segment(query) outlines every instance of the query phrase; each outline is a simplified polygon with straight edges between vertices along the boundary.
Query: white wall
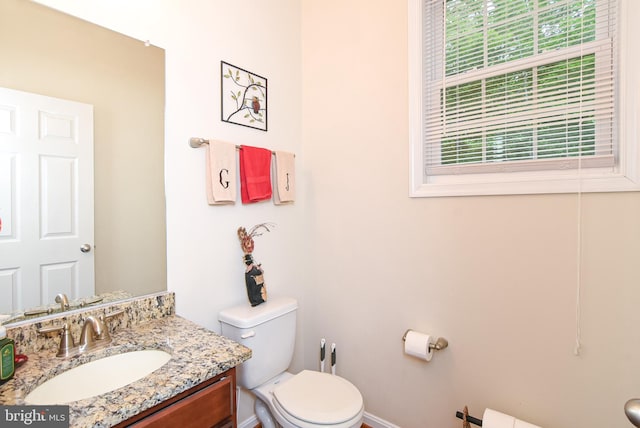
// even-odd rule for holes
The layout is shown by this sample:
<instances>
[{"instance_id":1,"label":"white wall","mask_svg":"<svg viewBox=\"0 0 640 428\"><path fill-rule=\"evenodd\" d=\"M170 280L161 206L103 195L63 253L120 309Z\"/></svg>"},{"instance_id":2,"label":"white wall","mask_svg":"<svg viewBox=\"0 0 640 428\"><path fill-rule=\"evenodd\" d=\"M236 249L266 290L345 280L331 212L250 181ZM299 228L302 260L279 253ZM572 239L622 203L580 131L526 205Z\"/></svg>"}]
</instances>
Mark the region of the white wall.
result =
<instances>
[{"instance_id":1,"label":"white wall","mask_svg":"<svg viewBox=\"0 0 640 428\"><path fill-rule=\"evenodd\" d=\"M406 428L452 428L462 425L453 415L466 404L476 416L489 406L549 428L628 427L621 407L627 399L640 394L639 331L640 274L637 262L640 246L640 194L585 194L582 215L582 354L574 357L578 237L576 195L560 195L408 199L406 2L395 0L353 0L242 2L200 1L103 3L93 0L85 15L114 28L167 48L167 147L166 158L169 288L176 291L179 314L217 330L216 313L224 306L245 300L235 229L264 221L278 222L278 229L256 241L256 258L265 264L269 290L301 298L305 342L299 340L295 367L317 367L319 338L338 343L338 371L361 388L368 412ZM209 207L204 204L203 151L188 148L187 141L190 136L211 136L239 143L296 151L300 199L294 207L253 206ZM219 60L230 62L269 77L270 120L267 134L219 122ZM444 336L451 345L427 364L403 355L401 337L407 327ZM68 10L82 10L81 1L51 0L67 3ZM250 411L243 399L240 420Z\"/></svg>"},{"instance_id":2,"label":"white wall","mask_svg":"<svg viewBox=\"0 0 640 428\"><path fill-rule=\"evenodd\" d=\"M176 292L177 314L219 332L218 312L225 307L247 302L242 254L236 232L239 226L249 227L260 222L276 222L276 229L256 239L255 260L263 263L268 293L295 296L302 302L306 280L304 265L307 261L305 233L307 228L303 211L306 197L305 186L306 171L301 139L301 115L300 4L294 0L274 0L267 2L232 2L216 0L146 1L117 0L106 2L95 0L41 0L39 2L166 49L166 102L165 171L167 206L168 289ZM274 206L270 201L247 206L239 202L234 206L207 206L204 176L205 149L192 149L188 144L189 137L214 138L234 143L296 152L298 199L294 206ZM220 122L220 60L242 67L268 79L268 132ZM239 421L252 415L252 400L245 395L241 401ZM293 367L302 368L302 357L298 351ZM301 336L297 346L302 347L303 341Z\"/></svg>"},{"instance_id":3,"label":"white wall","mask_svg":"<svg viewBox=\"0 0 640 428\"><path fill-rule=\"evenodd\" d=\"M168 230L169 288L179 295L178 312L214 330L219 330L216 313L223 307L246 300L242 254L236 232L239 225L248 227L261 222L274 222L276 229L256 239L255 259L264 265L269 293L287 293L302 298L301 265L307 258L301 250L304 243L303 207L306 191L300 189L296 205L276 206L269 201L245 206L238 201L234 206L210 206L206 204L204 173L205 148L193 149L187 144L190 137L214 138L230 142L295 152L299 186L304 188L305 171L301 140L299 10L298 2L292 0L270 1L268 5L204 0L193 0L177 2L135 1L122 0L106 3L98 1L39 0L44 4L160 46L166 49L166 181ZM268 78L269 127L267 132L220 122L220 63L222 59Z\"/></svg>"},{"instance_id":4,"label":"white wall","mask_svg":"<svg viewBox=\"0 0 640 428\"><path fill-rule=\"evenodd\" d=\"M299 7L295 0L281 0L273 2L229 2L219 1L181 2L174 12L171 39L167 44L167 106L166 171L168 242L168 288L176 292L177 313L218 332L217 312L228 306L247 302L242 254L237 236L238 226L248 227L263 222L276 222L276 229L256 239L255 260L263 263L268 293L295 296L302 302L304 286L304 217L302 213L305 199L304 180L306 175L301 143ZM215 207L206 205L204 182L204 149L191 149L186 142L193 136L211 137L234 143L295 152L299 198L294 206L274 206L270 201L248 206L238 202L235 206ZM220 122L220 63L221 59L268 78L268 132ZM245 395L240 404L239 420L243 421L253 414L253 401Z\"/></svg>"}]
</instances>

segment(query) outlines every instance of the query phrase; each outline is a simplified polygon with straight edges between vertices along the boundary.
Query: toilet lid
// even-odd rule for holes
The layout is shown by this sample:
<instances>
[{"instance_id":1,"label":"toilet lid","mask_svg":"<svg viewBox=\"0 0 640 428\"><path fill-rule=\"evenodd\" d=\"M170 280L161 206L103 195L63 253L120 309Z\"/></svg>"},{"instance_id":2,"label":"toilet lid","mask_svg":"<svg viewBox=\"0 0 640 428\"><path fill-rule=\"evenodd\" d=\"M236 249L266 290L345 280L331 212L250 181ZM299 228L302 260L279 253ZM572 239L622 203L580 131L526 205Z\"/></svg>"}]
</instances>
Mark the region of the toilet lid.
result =
<instances>
[{"instance_id":1,"label":"toilet lid","mask_svg":"<svg viewBox=\"0 0 640 428\"><path fill-rule=\"evenodd\" d=\"M362 396L355 386L342 377L314 371L304 370L289 380L276 387L273 391L273 395L282 408L294 417L304 421L319 424L336 424L347 421L359 413L363 406Z\"/></svg>"}]
</instances>

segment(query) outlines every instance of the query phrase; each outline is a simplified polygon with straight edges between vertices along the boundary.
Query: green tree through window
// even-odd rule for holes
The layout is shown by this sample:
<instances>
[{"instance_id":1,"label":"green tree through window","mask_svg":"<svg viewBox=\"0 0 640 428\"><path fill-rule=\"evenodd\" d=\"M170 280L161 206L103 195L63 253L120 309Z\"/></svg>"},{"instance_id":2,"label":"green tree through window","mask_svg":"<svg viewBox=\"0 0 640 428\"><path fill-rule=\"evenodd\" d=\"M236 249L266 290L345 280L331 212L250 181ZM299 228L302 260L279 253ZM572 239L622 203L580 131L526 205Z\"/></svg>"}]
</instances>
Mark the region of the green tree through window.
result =
<instances>
[{"instance_id":1,"label":"green tree through window","mask_svg":"<svg viewBox=\"0 0 640 428\"><path fill-rule=\"evenodd\" d=\"M424 31L444 30L443 59L432 61L427 75L434 76L426 93L437 94L437 101L428 104L427 126L435 129L427 130L427 167L476 163L487 164L500 162L541 160L612 153L612 142L608 141L601 147L596 144L598 121L604 118L600 109L605 102L613 105L613 85L599 87L598 61L611 61L611 43L597 44L601 0L446 0L443 21ZM605 116L605 129L611 130L613 119ZM439 112L432 112L437 104Z\"/></svg>"}]
</instances>

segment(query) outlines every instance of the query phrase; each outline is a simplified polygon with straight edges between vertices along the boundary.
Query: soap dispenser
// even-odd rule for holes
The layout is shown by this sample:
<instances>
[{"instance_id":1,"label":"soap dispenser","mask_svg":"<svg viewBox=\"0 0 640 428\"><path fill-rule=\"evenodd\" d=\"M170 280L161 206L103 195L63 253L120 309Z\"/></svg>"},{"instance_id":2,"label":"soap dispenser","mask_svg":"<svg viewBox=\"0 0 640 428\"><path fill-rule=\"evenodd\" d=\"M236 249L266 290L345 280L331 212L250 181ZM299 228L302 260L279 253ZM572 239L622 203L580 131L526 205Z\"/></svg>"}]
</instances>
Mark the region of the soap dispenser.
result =
<instances>
[{"instance_id":1,"label":"soap dispenser","mask_svg":"<svg viewBox=\"0 0 640 428\"><path fill-rule=\"evenodd\" d=\"M7 337L6 328L5 326L0 325L0 385L5 383L13 377L15 369L15 345L13 339Z\"/></svg>"}]
</instances>

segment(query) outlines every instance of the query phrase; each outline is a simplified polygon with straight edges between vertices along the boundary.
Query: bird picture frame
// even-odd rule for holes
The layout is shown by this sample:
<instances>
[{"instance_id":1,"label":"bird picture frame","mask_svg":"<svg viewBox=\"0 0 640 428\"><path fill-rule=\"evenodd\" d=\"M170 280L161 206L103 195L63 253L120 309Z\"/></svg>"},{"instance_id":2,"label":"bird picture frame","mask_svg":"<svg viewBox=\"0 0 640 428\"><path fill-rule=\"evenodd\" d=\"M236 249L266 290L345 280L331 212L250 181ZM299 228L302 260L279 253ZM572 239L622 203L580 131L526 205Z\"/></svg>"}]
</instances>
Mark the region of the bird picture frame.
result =
<instances>
[{"instance_id":1,"label":"bird picture frame","mask_svg":"<svg viewBox=\"0 0 640 428\"><path fill-rule=\"evenodd\" d=\"M221 60L221 121L266 131L268 125L267 82L266 78Z\"/></svg>"}]
</instances>

